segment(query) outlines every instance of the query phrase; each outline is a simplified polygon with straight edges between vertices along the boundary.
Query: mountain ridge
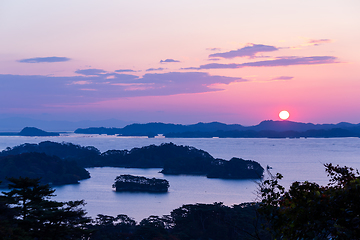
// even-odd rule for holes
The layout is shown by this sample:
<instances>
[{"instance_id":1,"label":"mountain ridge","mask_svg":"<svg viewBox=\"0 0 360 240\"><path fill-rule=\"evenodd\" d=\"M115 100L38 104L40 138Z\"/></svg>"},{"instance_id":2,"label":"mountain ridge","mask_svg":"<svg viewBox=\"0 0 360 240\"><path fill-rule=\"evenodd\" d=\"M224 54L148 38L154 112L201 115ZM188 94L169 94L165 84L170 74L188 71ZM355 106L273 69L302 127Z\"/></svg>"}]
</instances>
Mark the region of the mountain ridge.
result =
<instances>
[{"instance_id":1,"label":"mountain ridge","mask_svg":"<svg viewBox=\"0 0 360 240\"><path fill-rule=\"evenodd\" d=\"M154 137L161 134L167 137L360 137L360 124L353 124L345 122L341 122L337 124L321 124L305 123L289 121L281 121L265 120L257 125L251 126L245 126L238 124L228 124L217 122L204 123L200 122L195 124L187 125L156 122L141 124L137 123L128 125L122 128L97 128L95 127L91 128L77 129L73 132L84 134L102 134L126 136L143 136Z\"/></svg>"}]
</instances>

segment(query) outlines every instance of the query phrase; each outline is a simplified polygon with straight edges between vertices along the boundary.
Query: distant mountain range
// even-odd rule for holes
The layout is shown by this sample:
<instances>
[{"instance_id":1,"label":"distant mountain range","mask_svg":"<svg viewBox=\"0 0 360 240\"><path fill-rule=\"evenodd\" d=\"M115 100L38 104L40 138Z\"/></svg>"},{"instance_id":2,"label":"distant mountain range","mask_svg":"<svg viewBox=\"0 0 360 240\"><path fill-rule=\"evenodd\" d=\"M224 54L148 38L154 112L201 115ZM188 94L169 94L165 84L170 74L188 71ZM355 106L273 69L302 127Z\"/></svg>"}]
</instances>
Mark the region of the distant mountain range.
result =
<instances>
[{"instance_id":1,"label":"distant mountain range","mask_svg":"<svg viewBox=\"0 0 360 240\"><path fill-rule=\"evenodd\" d=\"M164 135L166 137L191 137L196 138L203 137L207 138L212 137L269 137L273 138L294 137L360 137L360 124L354 124L343 122L336 124L320 124L304 123L288 121L278 121L266 120L257 125L251 126L244 126L237 124L226 124L217 122L207 123L200 123L189 125L157 123L137 124L131 124L121 128L108 128L102 127L80 128L74 131L75 133L88 134L102 134L128 136L143 136L154 137L160 134Z\"/></svg>"},{"instance_id":2,"label":"distant mountain range","mask_svg":"<svg viewBox=\"0 0 360 240\"><path fill-rule=\"evenodd\" d=\"M56 131L58 132L71 131L71 132L78 128L97 127L114 127L112 126L123 127L133 122L128 122L115 119L111 119L94 121L86 120L88 121L79 121L75 122L69 121L59 121L41 120L29 118L21 117L9 117L7 118L0 118L0 132L19 132L24 128L29 126L38 128L47 131Z\"/></svg>"}]
</instances>

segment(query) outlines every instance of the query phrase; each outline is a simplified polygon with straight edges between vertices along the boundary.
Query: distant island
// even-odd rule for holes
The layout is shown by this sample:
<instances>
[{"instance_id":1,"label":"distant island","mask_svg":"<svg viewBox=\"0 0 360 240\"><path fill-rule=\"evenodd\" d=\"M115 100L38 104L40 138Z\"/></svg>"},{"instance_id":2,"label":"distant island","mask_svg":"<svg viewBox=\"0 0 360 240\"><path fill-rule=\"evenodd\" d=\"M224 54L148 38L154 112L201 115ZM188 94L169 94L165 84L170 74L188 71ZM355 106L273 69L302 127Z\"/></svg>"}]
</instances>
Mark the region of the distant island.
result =
<instances>
[{"instance_id":1,"label":"distant island","mask_svg":"<svg viewBox=\"0 0 360 240\"><path fill-rule=\"evenodd\" d=\"M340 137L360 137L360 124L353 124L344 122L336 124L320 124L304 123L288 121L276 121L268 120L254 126L244 126L237 124L226 124L217 122L207 123L199 123L191 125L157 123L137 124L128 125L123 128L106 128L102 127L98 128L93 128L77 129L73 132L81 134L102 134L124 136L141 136L154 137L160 134L168 138L253 138L284 138L317 137L321 138Z\"/></svg>"},{"instance_id":2,"label":"distant island","mask_svg":"<svg viewBox=\"0 0 360 240\"><path fill-rule=\"evenodd\" d=\"M0 136L60 136L60 134L55 132L47 132L37 128L33 127L24 127L19 133L13 132L4 132L0 133Z\"/></svg>"},{"instance_id":3,"label":"distant island","mask_svg":"<svg viewBox=\"0 0 360 240\"><path fill-rule=\"evenodd\" d=\"M126 191L135 192L142 192L163 193L168 192L168 190L169 186L170 186L168 181L164 179L148 178L139 176L127 175L120 175L115 178L115 183L111 186L116 189L116 192L122 192Z\"/></svg>"},{"instance_id":4,"label":"distant island","mask_svg":"<svg viewBox=\"0 0 360 240\"><path fill-rule=\"evenodd\" d=\"M140 148L134 148L130 150L109 150L102 153L96 148L92 146L85 147L69 143L58 143L49 141L45 141L38 144L31 144L27 143L11 148L7 148L0 153L0 157L33 152L44 153L50 156L56 156L65 161L74 162L79 166L83 168L88 167L107 167L146 168L162 168L162 174L176 174L203 175L212 178L235 179L260 179L263 175L264 169L258 162L251 160L246 160L239 158L233 158L230 160L217 159L213 157L205 151L188 146L176 145L172 143L164 143L158 146L151 145Z\"/></svg>"}]
</instances>

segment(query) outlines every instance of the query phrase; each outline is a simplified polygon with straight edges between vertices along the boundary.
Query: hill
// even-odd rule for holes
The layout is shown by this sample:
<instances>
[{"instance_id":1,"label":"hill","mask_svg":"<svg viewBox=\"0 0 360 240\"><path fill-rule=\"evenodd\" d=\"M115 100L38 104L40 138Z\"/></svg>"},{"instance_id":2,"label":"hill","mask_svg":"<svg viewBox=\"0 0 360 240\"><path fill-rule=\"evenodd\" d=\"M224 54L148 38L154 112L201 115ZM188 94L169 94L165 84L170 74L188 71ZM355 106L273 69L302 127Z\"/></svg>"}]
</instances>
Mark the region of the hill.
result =
<instances>
[{"instance_id":1,"label":"hill","mask_svg":"<svg viewBox=\"0 0 360 240\"><path fill-rule=\"evenodd\" d=\"M249 138L266 137L272 138L299 137L360 137L360 124L353 124L344 122L336 124L322 124L304 123L288 121L276 121L268 120L254 126L244 126L237 124L226 124L217 122L207 123L199 123L191 125L157 123L137 124L128 125L123 128L96 128L76 129L74 133L89 134L103 134L125 136L143 136L154 137L159 134L163 134L165 137L200 138L220 137L224 138L229 137Z\"/></svg>"},{"instance_id":2,"label":"hill","mask_svg":"<svg viewBox=\"0 0 360 240\"><path fill-rule=\"evenodd\" d=\"M0 136L59 136L60 134L56 132L47 132L37 128L33 127L24 127L19 133L15 132L4 132L0 133Z\"/></svg>"}]
</instances>

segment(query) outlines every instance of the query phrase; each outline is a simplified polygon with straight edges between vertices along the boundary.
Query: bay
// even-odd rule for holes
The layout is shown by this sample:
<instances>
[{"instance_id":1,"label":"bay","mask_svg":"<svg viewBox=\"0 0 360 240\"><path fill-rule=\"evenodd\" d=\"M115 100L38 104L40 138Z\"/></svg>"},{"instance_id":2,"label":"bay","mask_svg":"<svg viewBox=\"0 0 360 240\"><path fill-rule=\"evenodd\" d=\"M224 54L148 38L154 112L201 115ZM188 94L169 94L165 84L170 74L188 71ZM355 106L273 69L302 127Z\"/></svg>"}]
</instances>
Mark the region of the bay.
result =
<instances>
[{"instance_id":1,"label":"bay","mask_svg":"<svg viewBox=\"0 0 360 240\"><path fill-rule=\"evenodd\" d=\"M256 200L257 183L252 180L233 180L211 179L201 176L170 176L159 173L160 169L131 169L106 167L88 169L91 175L90 179L82 180L80 184L56 187L56 200L61 201L77 200L84 199L87 204L85 208L89 216L94 217L98 214L103 214L115 216L119 214L126 214L138 221L151 215L160 215L168 214L174 209L186 204L222 202L227 205L237 204ZM114 136L65 134L58 137L34 137L0 136L0 150L24 143L38 143L42 141L69 142L83 146L94 146L102 152L112 149L131 149L135 147L141 147L153 144L157 145L164 143L173 142L174 144L192 146L206 151L216 158L229 159L233 157L238 157L257 161L265 168L270 165L272 173L280 173L285 176L281 184L287 187L294 181L310 181L327 185L328 179L324 170L323 163L330 163L349 166L360 169L360 138L324 138L274 139L258 138L254 139L238 138L193 138L189 139L181 138L123 138ZM138 193L117 193L111 188L115 177L121 174L129 174L167 179L170 183L169 192L164 194Z\"/></svg>"}]
</instances>

